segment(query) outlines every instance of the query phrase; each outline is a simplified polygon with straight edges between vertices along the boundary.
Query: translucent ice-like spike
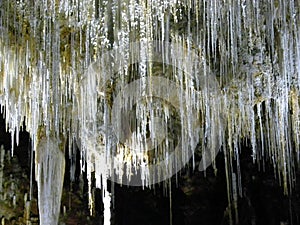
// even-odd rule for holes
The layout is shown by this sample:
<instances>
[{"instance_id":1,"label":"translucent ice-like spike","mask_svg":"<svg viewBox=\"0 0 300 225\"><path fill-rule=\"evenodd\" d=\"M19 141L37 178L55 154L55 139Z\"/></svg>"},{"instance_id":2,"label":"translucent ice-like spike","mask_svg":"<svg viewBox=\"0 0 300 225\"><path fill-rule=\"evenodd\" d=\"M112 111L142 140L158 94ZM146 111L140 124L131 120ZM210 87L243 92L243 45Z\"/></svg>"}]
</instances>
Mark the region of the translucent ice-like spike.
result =
<instances>
[{"instance_id":1,"label":"translucent ice-like spike","mask_svg":"<svg viewBox=\"0 0 300 225\"><path fill-rule=\"evenodd\" d=\"M52 138L43 137L39 142L36 152L36 177L38 185L38 196L39 216L41 224L58 224L58 222L60 211L60 206L63 187L65 165L65 161L64 154L59 148L59 140Z\"/></svg>"}]
</instances>

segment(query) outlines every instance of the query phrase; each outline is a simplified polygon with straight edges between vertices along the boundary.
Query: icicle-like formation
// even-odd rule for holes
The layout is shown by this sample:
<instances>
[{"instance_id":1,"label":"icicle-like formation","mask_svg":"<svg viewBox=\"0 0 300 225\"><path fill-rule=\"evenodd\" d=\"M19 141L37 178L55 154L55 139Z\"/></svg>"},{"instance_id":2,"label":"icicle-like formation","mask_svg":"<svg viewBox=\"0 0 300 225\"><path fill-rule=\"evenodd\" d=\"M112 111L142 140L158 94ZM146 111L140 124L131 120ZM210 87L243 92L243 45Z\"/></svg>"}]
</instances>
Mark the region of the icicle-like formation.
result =
<instances>
[{"instance_id":1,"label":"icicle-like formation","mask_svg":"<svg viewBox=\"0 0 300 225\"><path fill-rule=\"evenodd\" d=\"M107 191L104 184L99 183L101 179L111 179L120 183L135 185L150 186L156 182L166 180L187 163L197 149L203 157L201 162L192 161L193 167L197 166L204 171L211 163L215 167L214 159L221 146L225 154L229 202L236 200L236 192L242 195L239 158L241 141L246 141L251 144L254 162L263 169L266 160L272 160L276 174L284 188L285 193L289 192L294 184L294 165L299 162L300 130L299 92L300 86L300 24L299 1L289 0L276 0L262 1L242 0L158 1L112 0L94 1L90 0L60 1L14 1L2 0L0 15L0 104L5 114L7 128L14 137L25 120L26 126L32 137L35 151L41 128L45 129L45 135L64 139L75 140L81 147L81 165L83 170L87 166L88 174L95 171L98 187ZM237 190L232 185L232 172L236 178ZM90 203L92 207L92 196L90 192Z\"/></svg>"},{"instance_id":2,"label":"icicle-like formation","mask_svg":"<svg viewBox=\"0 0 300 225\"><path fill-rule=\"evenodd\" d=\"M61 199L63 188L64 175L65 169L65 159L64 154L59 148L59 140L53 138L49 138L43 137L39 142L37 146L36 161L36 177L38 185L38 200L39 212L40 224L58 224L58 221L60 213L60 208Z\"/></svg>"}]
</instances>

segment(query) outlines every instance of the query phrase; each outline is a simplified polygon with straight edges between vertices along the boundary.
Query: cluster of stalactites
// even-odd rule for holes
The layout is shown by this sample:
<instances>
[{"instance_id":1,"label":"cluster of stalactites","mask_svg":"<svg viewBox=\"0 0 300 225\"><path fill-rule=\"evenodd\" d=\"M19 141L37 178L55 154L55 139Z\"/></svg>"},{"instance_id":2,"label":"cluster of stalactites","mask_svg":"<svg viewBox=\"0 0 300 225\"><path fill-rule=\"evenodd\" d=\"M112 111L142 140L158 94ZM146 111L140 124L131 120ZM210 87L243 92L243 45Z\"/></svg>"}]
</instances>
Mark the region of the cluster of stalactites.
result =
<instances>
[{"instance_id":1,"label":"cluster of stalactites","mask_svg":"<svg viewBox=\"0 0 300 225\"><path fill-rule=\"evenodd\" d=\"M139 78L155 75L153 64L157 57L153 52L153 41L161 42L160 58L159 62L177 67L167 79L171 78L178 86L179 100L177 110L181 123L179 127L194 127L194 120L184 119L185 112L199 111L199 137L191 139L199 141L203 149L208 148L212 160L221 145L225 155L229 194L229 198L234 199L236 181L240 186L239 157L241 141L246 140L252 145L254 161L263 166L266 159L273 162L275 172L287 193L293 187L295 164L299 158L299 132L300 126L299 103L300 69L300 35L299 1L287 0L253 1L249 0L165 1L106 0L100 1L46 1L2 1L0 15L0 104L5 115L7 126L13 138L23 124L23 119L35 143L39 140L41 126L47 135L62 136L69 136L69 140L77 139L81 144L83 159L87 161L89 170L96 170L97 178L110 176L117 168L103 169L92 165L96 157L90 157L89 152L105 155L104 162L110 162L112 149L125 143L111 143L109 130L112 116L111 103L118 94L112 91L118 91L128 84L132 66L138 69ZM140 114L136 114L143 125L150 118L144 108L138 108ZM119 52L116 58L112 58L103 65L104 52ZM135 139L147 133L147 126L141 126L135 133ZM88 66L94 61L103 66L89 73ZM167 151L163 146L154 157L167 156ZM179 131L179 137L190 137L192 132ZM103 151L96 150L101 138L105 147ZM131 59L137 53L138 62L130 67ZM139 43L138 53L132 50L132 43ZM165 122L170 120L165 106L163 114ZM177 45L182 54L172 54ZM166 171L160 171L161 176L170 176ZM164 168L167 170L177 166L176 163ZM144 178L144 185L152 182L145 182L151 175ZM231 174L237 174L237 180L232 178ZM168 130L167 125L158 128ZM180 157L181 161L186 157L184 153ZM123 151L124 145L116 152ZM142 155L138 160L142 160L146 157ZM156 115L160 113L149 110ZM202 167L209 163L203 162ZM194 142L188 148L194 147ZM74 154L70 148L70 155ZM164 71L160 74L168 74Z\"/></svg>"}]
</instances>

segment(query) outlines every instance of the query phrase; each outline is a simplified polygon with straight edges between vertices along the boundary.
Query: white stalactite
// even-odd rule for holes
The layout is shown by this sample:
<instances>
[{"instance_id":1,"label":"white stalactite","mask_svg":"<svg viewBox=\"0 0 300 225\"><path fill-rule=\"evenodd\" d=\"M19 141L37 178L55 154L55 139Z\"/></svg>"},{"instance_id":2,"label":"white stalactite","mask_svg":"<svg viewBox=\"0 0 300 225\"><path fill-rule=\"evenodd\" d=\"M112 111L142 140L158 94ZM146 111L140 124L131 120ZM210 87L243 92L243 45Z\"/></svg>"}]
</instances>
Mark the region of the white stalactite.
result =
<instances>
[{"instance_id":1,"label":"white stalactite","mask_svg":"<svg viewBox=\"0 0 300 225\"><path fill-rule=\"evenodd\" d=\"M49 137L43 137L39 142L36 151L36 178L38 186L38 200L39 214L40 224L46 224L57 225L60 213L61 203L61 198L63 189L63 185L65 168L65 157L63 152L59 148L59 140L55 138Z\"/></svg>"}]
</instances>

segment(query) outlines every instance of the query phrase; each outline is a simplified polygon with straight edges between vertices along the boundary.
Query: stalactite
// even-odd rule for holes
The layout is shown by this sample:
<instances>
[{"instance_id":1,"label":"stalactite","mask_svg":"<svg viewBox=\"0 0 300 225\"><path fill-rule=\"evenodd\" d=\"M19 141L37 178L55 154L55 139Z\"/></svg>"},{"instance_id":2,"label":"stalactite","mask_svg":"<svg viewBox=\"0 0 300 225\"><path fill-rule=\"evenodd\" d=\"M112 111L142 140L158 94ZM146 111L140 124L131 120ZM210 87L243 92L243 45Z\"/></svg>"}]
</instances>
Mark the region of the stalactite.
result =
<instances>
[{"instance_id":1,"label":"stalactite","mask_svg":"<svg viewBox=\"0 0 300 225\"><path fill-rule=\"evenodd\" d=\"M58 221L60 213L61 205L60 206L63 187L64 176L65 168L65 157L59 146L59 141L61 140L51 137L42 137L37 146L36 153L36 176L38 187L38 196L39 216L40 224L58 224Z\"/></svg>"},{"instance_id":2,"label":"stalactite","mask_svg":"<svg viewBox=\"0 0 300 225\"><path fill-rule=\"evenodd\" d=\"M230 186L238 184L236 192L242 195L239 159L241 141L250 140L253 161L263 168L265 160L272 160L276 174L286 193L290 193L294 184L295 164L299 163L300 129L299 93L300 81L300 16L299 1L287 0L254 1L248 0L155 1L115 0L94 1L90 0L76 1L15 1L2 0L0 6L0 106L5 115L7 129L12 135L12 147L25 117L26 128L31 134L33 150L43 157L52 157L45 146L41 148L36 145L47 142L40 139L39 130L41 126L45 128L45 136L64 137L81 145L81 169L87 167L88 173L96 172L97 187L107 190L100 179L111 179L119 183L152 187L155 182L167 180L192 158L192 166L204 171L211 163L216 170L214 159L222 148L225 154L229 201L237 199ZM195 152L203 157L201 162L195 162ZM49 140L49 144L55 149L53 141ZM70 148L69 155L75 154ZM236 178L233 185L233 173Z\"/></svg>"}]
</instances>

